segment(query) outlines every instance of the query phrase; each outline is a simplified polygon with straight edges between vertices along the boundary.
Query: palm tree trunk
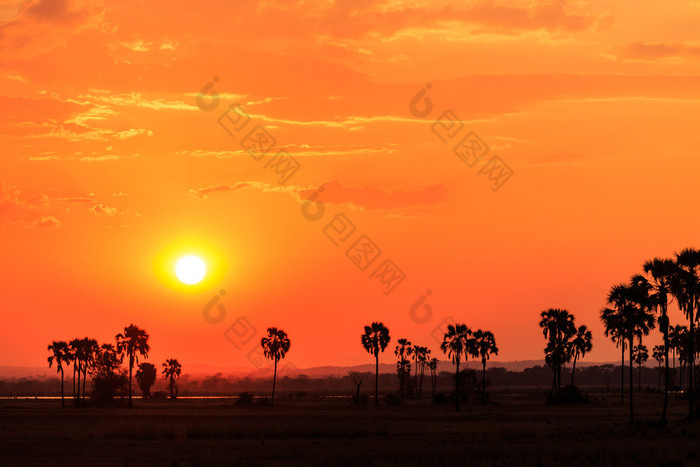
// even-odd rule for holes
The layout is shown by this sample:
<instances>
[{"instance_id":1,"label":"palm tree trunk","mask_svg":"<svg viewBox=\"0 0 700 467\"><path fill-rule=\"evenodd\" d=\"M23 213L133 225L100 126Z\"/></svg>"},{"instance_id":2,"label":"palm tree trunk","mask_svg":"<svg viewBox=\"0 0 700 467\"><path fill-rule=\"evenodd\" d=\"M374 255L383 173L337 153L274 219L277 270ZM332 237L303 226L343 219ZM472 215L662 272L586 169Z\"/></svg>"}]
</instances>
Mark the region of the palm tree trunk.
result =
<instances>
[{"instance_id":1,"label":"palm tree trunk","mask_svg":"<svg viewBox=\"0 0 700 467\"><path fill-rule=\"evenodd\" d=\"M414 351L414 389L416 397L417 399L418 393L418 371L417 358L418 354Z\"/></svg>"},{"instance_id":2,"label":"palm tree trunk","mask_svg":"<svg viewBox=\"0 0 700 467\"><path fill-rule=\"evenodd\" d=\"M62 366L61 369L61 400L62 408L65 407L64 396L64 374Z\"/></svg>"},{"instance_id":3,"label":"palm tree trunk","mask_svg":"<svg viewBox=\"0 0 700 467\"><path fill-rule=\"evenodd\" d=\"M574 356L574 358L572 368L572 373L571 384L572 388L574 386L574 382L575 368L578 355L578 352L576 352Z\"/></svg>"},{"instance_id":4,"label":"palm tree trunk","mask_svg":"<svg viewBox=\"0 0 700 467\"><path fill-rule=\"evenodd\" d=\"M666 324L664 334L664 356L665 360L664 377L664 397L662 415L661 420L665 422L666 418L667 408L668 402L669 380L669 359L668 352L669 346L668 329L668 324ZM666 322L668 322L667 312L664 308L662 311L665 317ZM659 385L660 387L660 380Z\"/></svg>"},{"instance_id":5,"label":"palm tree trunk","mask_svg":"<svg viewBox=\"0 0 700 467\"><path fill-rule=\"evenodd\" d=\"M378 350L375 355L376 356L375 375L375 405L378 406Z\"/></svg>"},{"instance_id":6,"label":"palm tree trunk","mask_svg":"<svg viewBox=\"0 0 700 467\"><path fill-rule=\"evenodd\" d=\"M455 376L456 386L455 396L456 406L456 411L459 411L459 367L460 363L459 359L456 359L456 378Z\"/></svg>"},{"instance_id":7,"label":"palm tree trunk","mask_svg":"<svg viewBox=\"0 0 700 467\"><path fill-rule=\"evenodd\" d=\"M642 367L641 362L640 360L638 367L638 390L640 394L642 390L641 385L641 377Z\"/></svg>"},{"instance_id":8,"label":"palm tree trunk","mask_svg":"<svg viewBox=\"0 0 700 467\"><path fill-rule=\"evenodd\" d=\"M75 379L76 373L76 362L74 361L72 367L73 365L73 378L72 393L74 401L75 401L76 397L75 390L76 377Z\"/></svg>"},{"instance_id":9,"label":"palm tree trunk","mask_svg":"<svg viewBox=\"0 0 700 467\"><path fill-rule=\"evenodd\" d=\"M79 362L77 371L78 375L77 388L78 389L77 394L77 399L78 406L80 403L80 397L81 377L81 366Z\"/></svg>"},{"instance_id":10,"label":"palm tree trunk","mask_svg":"<svg viewBox=\"0 0 700 467\"><path fill-rule=\"evenodd\" d=\"M272 396L271 401L271 405L274 406L274 400L276 381L276 377L277 363L278 361L275 357L274 362L274 368L273 381Z\"/></svg>"},{"instance_id":11,"label":"palm tree trunk","mask_svg":"<svg viewBox=\"0 0 700 467\"><path fill-rule=\"evenodd\" d=\"M693 416L693 402L694 396L693 385L694 373L693 371L695 355L694 342L694 309L692 305L689 307L690 317L689 336L690 340L689 347L689 356L690 354L689 363L688 393L689 409L689 420L692 420Z\"/></svg>"},{"instance_id":12,"label":"palm tree trunk","mask_svg":"<svg viewBox=\"0 0 700 467\"><path fill-rule=\"evenodd\" d=\"M621 403L624 404L624 354L625 346L623 340L622 346L622 350L621 371L621 387L620 391L621 397Z\"/></svg>"},{"instance_id":13,"label":"palm tree trunk","mask_svg":"<svg viewBox=\"0 0 700 467\"><path fill-rule=\"evenodd\" d=\"M630 364L629 362L630 368L629 382L630 386L629 388L630 410L630 421L634 421L633 395L633 335L630 335L629 341L630 343L629 350Z\"/></svg>"},{"instance_id":14,"label":"palm tree trunk","mask_svg":"<svg viewBox=\"0 0 700 467\"><path fill-rule=\"evenodd\" d=\"M133 350L130 355L129 366L129 407L133 407L132 400L132 374L134 359L133 354Z\"/></svg>"},{"instance_id":15,"label":"palm tree trunk","mask_svg":"<svg viewBox=\"0 0 700 467\"><path fill-rule=\"evenodd\" d=\"M485 394L485 387L486 367L486 359L482 359L482 394L486 395Z\"/></svg>"},{"instance_id":16,"label":"palm tree trunk","mask_svg":"<svg viewBox=\"0 0 700 467\"><path fill-rule=\"evenodd\" d=\"M82 393L82 397L83 403L85 400L85 391L87 375L86 376L87 368L87 362L86 360L85 365L83 368L83 380Z\"/></svg>"}]
</instances>

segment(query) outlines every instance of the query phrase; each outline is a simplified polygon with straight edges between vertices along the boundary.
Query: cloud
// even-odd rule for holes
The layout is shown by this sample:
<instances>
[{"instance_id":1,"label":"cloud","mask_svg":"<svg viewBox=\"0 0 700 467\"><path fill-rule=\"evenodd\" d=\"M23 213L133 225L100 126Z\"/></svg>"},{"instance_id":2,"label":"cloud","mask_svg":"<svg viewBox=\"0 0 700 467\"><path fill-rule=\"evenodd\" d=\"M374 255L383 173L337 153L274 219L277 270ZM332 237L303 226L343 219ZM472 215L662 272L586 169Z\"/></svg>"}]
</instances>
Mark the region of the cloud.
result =
<instances>
[{"instance_id":1,"label":"cloud","mask_svg":"<svg viewBox=\"0 0 700 467\"><path fill-rule=\"evenodd\" d=\"M142 135L152 136L153 134L152 130L142 129L132 129L134 128L128 130L119 132L115 134L115 137L119 139L127 139Z\"/></svg>"},{"instance_id":2,"label":"cloud","mask_svg":"<svg viewBox=\"0 0 700 467\"><path fill-rule=\"evenodd\" d=\"M619 54L620 57L635 60L655 60L678 57L691 57L696 58L700 57L700 47L696 46L691 46L680 43L647 43L638 41L627 45L622 48Z\"/></svg>"},{"instance_id":3,"label":"cloud","mask_svg":"<svg viewBox=\"0 0 700 467\"><path fill-rule=\"evenodd\" d=\"M219 185L206 187L195 189L190 189L188 193L189 195L200 199L204 199L208 198L208 195L212 193L216 193L232 191L249 188L266 188L270 185L256 182L240 182L233 185Z\"/></svg>"},{"instance_id":4,"label":"cloud","mask_svg":"<svg viewBox=\"0 0 700 467\"><path fill-rule=\"evenodd\" d=\"M357 187L347 187L337 180L331 180L320 184L317 188L298 190L299 199L307 199L313 192L321 191L319 198L323 203L337 204L348 203L360 208L371 210L387 210L421 206L429 206L444 203L447 198L447 190L444 184L438 184L415 190L388 190L383 188L371 186Z\"/></svg>"},{"instance_id":5,"label":"cloud","mask_svg":"<svg viewBox=\"0 0 700 467\"><path fill-rule=\"evenodd\" d=\"M113 216L118 213L116 208L108 207L100 203L92 206L89 210L90 213L96 215Z\"/></svg>"},{"instance_id":6,"label":"cloud","mask_svg":"<svg viewBox=\"0 0 700 467\"><path fill-rule=\"evenodd\" d=\"M58 228L62 225L60 221L55 217L53 216L43 216L31 223L31 228L45 229Z\"/></svg>"}]
</instances>

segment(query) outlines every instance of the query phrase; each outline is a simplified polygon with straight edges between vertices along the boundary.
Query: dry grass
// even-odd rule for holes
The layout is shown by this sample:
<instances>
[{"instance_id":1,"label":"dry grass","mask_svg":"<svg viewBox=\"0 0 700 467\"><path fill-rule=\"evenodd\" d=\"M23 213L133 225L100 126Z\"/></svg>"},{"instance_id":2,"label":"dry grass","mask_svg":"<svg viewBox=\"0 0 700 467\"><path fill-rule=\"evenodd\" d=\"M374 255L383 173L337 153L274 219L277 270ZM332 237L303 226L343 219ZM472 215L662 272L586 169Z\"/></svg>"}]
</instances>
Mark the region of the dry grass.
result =
<instances>
[{"instance_id":1,"label":"dry grass","mask_svg":"<svg viewBox=\"0 0 700 467\"><path fill-rule=\"evenodd\" d=\"M621 407L616 397L600 395L595 403L578 406L545 406L541 397L494 394L492 405L467 404L459 414L449 405L434 405L427 401L410 401L401 407L352 407L348 400L280 400L275 408L261 406L236 408L231 401L137 401L135 409L59 408L54 401L4 401L0 413L0 445L4 465L33 464L182 465L267 465L271 464L314 465L611 465L695 465L700 463L700 422L690 424L682 420L687 406L683 401L672 401L669 425L661 428L652 423L659 415L659 396L642 394L636 407L641 423L630 427L625 406Z\"/></svg>"}]
</instances>

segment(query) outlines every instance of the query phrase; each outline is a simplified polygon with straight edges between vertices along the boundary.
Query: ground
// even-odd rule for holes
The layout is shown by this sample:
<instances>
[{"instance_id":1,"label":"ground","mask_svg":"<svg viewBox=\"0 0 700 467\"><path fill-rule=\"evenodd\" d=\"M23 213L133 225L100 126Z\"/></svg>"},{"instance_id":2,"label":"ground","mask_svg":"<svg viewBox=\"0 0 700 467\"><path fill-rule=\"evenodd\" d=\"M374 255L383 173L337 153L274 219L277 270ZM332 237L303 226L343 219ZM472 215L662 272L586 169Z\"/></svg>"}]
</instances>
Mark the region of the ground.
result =
<instances>
[{"instance_id":1,"label":"ground","mask_svg":"<svg viewBox=\"0 0 700 467\"><path fill-rule=\"evenodd\" d=\"M547 406L540 394L493 394L491 405L467 403L458 414L451 405L436 405L427 400L409 402L402 406L352 406L348 398L279 398L274 406L235 407L231 399L203 400L152 401L135 400L135 408L60 408L60 402L39 400L0 400L0 451L3 465L69 464L106 465L392 465L634 465L673 466L700 464L700 422L690 423L682 419L687 412L687 402L671 400L668 425L662 428L655 424L660 412L660 395L640 394L635 407L640 423L629 425L628 404L621 406L617 395L597 395L591 404L571 406Z\"/></svg>"}]
</instances>

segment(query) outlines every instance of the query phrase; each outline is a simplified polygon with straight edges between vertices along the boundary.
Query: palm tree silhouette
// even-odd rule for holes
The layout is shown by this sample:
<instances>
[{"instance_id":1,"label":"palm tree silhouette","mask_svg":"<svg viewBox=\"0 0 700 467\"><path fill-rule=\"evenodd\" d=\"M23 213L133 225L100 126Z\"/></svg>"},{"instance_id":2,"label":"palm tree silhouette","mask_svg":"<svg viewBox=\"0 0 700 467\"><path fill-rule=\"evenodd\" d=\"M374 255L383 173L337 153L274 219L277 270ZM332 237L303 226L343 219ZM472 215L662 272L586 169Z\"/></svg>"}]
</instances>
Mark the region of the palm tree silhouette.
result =
<instances>
[{"instance_id":1,"label":"palm tree silhouette","mask_svg":"<svg viewBox=\"0 0 700 467\"><path fill-rule=\"evenodd\" d=\"M676 386L676 363L677 359L678 351L681 345L681 341L680 337L683 331L684 326L680 325L676 325L669 328L669 340L670 350L673 354L673 367L674 381L673 385ZM680 382L677 383L680 385Z\"/></svg>"},{"instance_id":2,"label":"palm tree silhouette","mask_svg":"<svg viewBox=\"0 0 700 467\"><path fill-rule=\"evenodd\" d=\"M117 350L121 356L127 355L129 358L129 407L133 407L132 398L132 375L134 363L138 363L138 358L139 354L147 359L150 348L148 341L149 335L144 330L133 324L128 325L130 326L124 328L124 333L116 334Z\"/></svg>"},{"instance_id":3,"label":"palm tree silhouette","mask_svg":"<svg viewBox=\"0 0 700 467\"><path fill-rule=\"evenodd\" d=\"M592 333L584 324L577 329L576 334L571 342L573 355L572 375L571 386L574 386L574 378L577 360L579 357L583 358L586 354L592 350Z\"/></svg>"},{"instance_id":4,"label":"palm tree silhouette","mask_svg":"<svg viewBox=\"0 0 700 467\"><path fill-rule=\"evenodd\" d=\"M85 338L80 340L81 345L82 367L83 376L82 381L83 386L82 391L82 399L85 400L85 394L87 375L88 370L94 365L96 355L99 350L99 345L95 339Z\"/></svg>"},{"instance_id":5,"label":"palm tree silhouette","mask_svg":"<svg viewBox=\"0 0 700 467\"><path fill-rule=\"evenodd\" d=\"M456 370L455 377L456 388L455 393L455 409L459 412L459 390L460 386L459 381L459 369L462 356L467 360L469 355L472 354L475 347L475 343L473 338L471 329L465 324L449 324L440 347L442 351L451 358Z\"/></svg>"},{"instance_id":6,"label":"palm tree silhouette","mask_svg":"<svg viewBox=\"0 0 700 467\"><path fill-rule=\"evenodd\" d=\"M279 360L284 358L290 347L290 340L285 332L274 327L272 327L267 329L267 336L261 339L261 345L265 356L274 361L273 387L272 390L271 405L274 406L274 400L276 380L277 364Z\"/></svg>"},{"instance_id":7,"label":"palm tree silhouette","mask_svg":"<svg viewBox=\"0 0 700 467\"><path fill-rule=\"evenodd\" d=\"M420 379L417 396L422 399L422 393L424 374L427 367L430 359L430 355L431 351L426 347L418 346L416 353L419 357L417 359L420 371ZM418 368L415 372L418 373Z\"/></svg>"},{"instance_id":8,"label":"palm tree silhouette","mask_svg":"<svg viewBox=\"0 0 700 467\"><path fill-rule=\"evenodd\" d=\"M174 388L175 384L174 379L175 377L179 377L181 373L181 365L177 359L167 359L165 363L163 363L163 369L162 373L169 381L170 396L171 400L175 400Z\"/></svg>"},{"instance_id":9,"label":"palm tree silhouette","mask_svg":"<svg viewBox=\"0 0 700 467\"><path fill-rule=\"evenodd\" d=\"M476 352L472 355L477 358L481 357L482 365L482 393L485 394L486 380L486 365L487 361L491 355L498 355L498 349L496 345L495 338L491 331L486 331L478 330L474 333L475 345Z\"/></svg>"},{"instance_id":10,"label":"palm tree silhouette","mask_svg":"<svg viewBox=\"0 0 700 467\"><path fill-rule=\"evenodd\" d=\"M438 358L433 358L429 360L428 365L431 372L431 379L432 397L435 397L436 392L437 380L437 370L439 362Z\"/></svg>"},{"instance_id":11,"label":"palm tree silhouette","mask_svg":"<svg viewBox=\"0 0 700 467\"><path fill-rule=\"evenodd\" d=\"M661 418L662 422L666 422L666 417L668 402L669 380L669 364L668 360L669 344L669 328L668 305L668 296L671 292L671 282L677 271L677 266L673 260L669 259L656 258L646 261L643 265L643 269L650 279L651 290L653 294L656 308L660 313L658 320L660 329L663 335L663 344L661 347L664 352L664 396L662 413Z\"/></svg>"},{"instance_id":12,"label":"palm tree silhouette","mask_svg":"<svg viewBox=\"0 0 700 467\"><path fill-rule=\"evenodd\" d=\"M70 353L68 344L64 341L53 341L48 347L48 351L52 353L48 358L49 367L51 367L54 362L56 363L57 372L60 372L61 376L61 403L62 407L65 407L64 394L64 371L63 364L70 364Z\"/></svg>"},{"instance_id":13,"label":"palm tree silhouette","mask_svg":"<svg viewBox=\"0 0 700 467\"><path fill-rule=\"evenodd\" d=\"M700 305L700 278L698 274L698 269L700 266L700 251L695 249L687 248L676 254L676 263L678 267L671 281L671 292L676 297L680 309L686 316L689 321L688 333L689 343L689 348L694 350L694 324L698 316L698 308ZM694 358L688 358L688 394L689 410L688 419L692 420L693 416L694 390L693 391L694 369Z\"/></svg>"},{"instance_id":14,"label":"palm tree silhouette","mask_svg":"<svg viewBox=\"0 0 700 467\"><path fill-rule=\"evenodd\" d=\"M642 367L646 362L649 358L648 349L645 345L641 344L635 346L633 351L634 355L634 360L638 367L638 387L640 393L641 391L641 377Z\"/></svg>"},{"instance_id":15,"label":"palm tree silhouette","mask_svg":"<svg viewBox=\"0 0 700 467\"><path fill-rule=\"evenodd\" d=\"M650 286L633 278L630 284L619 284L612 287L607 298L607 302L613 308L606 308L600 315L608 333L608 326L615 326L620 328L628 341L630 365L630 420L634 421L633 388L633 358L634 336L648 335L654 325L653 304L649 295Z\"/></svg>"},{"instance_id":16,"label":"palm tree silhouette","mask_svg":"<svg viewBox=\"0 0 700 467\"><path fill-rule=\"evenodd\" d=\"M576 328L574 322L574 316L566 310L562 309L549 309L541 312L541 319L539 325L543 330L544 337L549 340L545 351L545 360L553 370L553 388L556 395L559 395L561 387L561 367L571 359L571 338L576 334Z\"/></svg>"},{"instance_id":17,"label":"palm tree silhouette","mask_svg":"<svg viewBox=\"0 0 700 467\"><path fill-rule=\"evenodd\" d=\"M149 363L140 363L135 376L140 389L141 389L144 399L151 398L150 389L156 381L157 376L157 372L156 368L153 364Z\"/></svg>"},{"instance_id":18,"label":"palm tree silhouette","mask_svg":"<svg viewBox=\"0 0 700 467\"><path fill-rule=\"evenodd\" d=\"M369 326L364 326L364 333L361 337L361 341L364 348L370 354L375 356L376 365L375 378L375 405L378 405L378 388L379 354L385 350L390 340L389 329L384 326L382 322L374 322Z\"/></svg>"},{"instance_id":19,"label":"palm tree silhouette","mask_svg":"<svg viewBox=\"0 0 700 467\"><path fill-rule=\"evenodd\" d=\"M656 345L653 349L652 357L657 361L658 365L657 371L658 373L658 384L659 392L661 389L661 373L662 365L664 361L664 356L666 359L668 355L663 345Z\"/></svg>"},{"instance_id":20,"label":"palm tree silhouette","mask_svg":"<svg viewBox=\"0 0 700 467\"><path fill-rule=\"evenodd\" d=\"M404 398L404 388L407 381L410 376L411 367L408 358L413 353L414 349L411 342L404 338L397 340L398 344L395 348L395 354L398 358L397 365L397 373L400 384L400 396Z\"/></svg>"}]
</instances>

